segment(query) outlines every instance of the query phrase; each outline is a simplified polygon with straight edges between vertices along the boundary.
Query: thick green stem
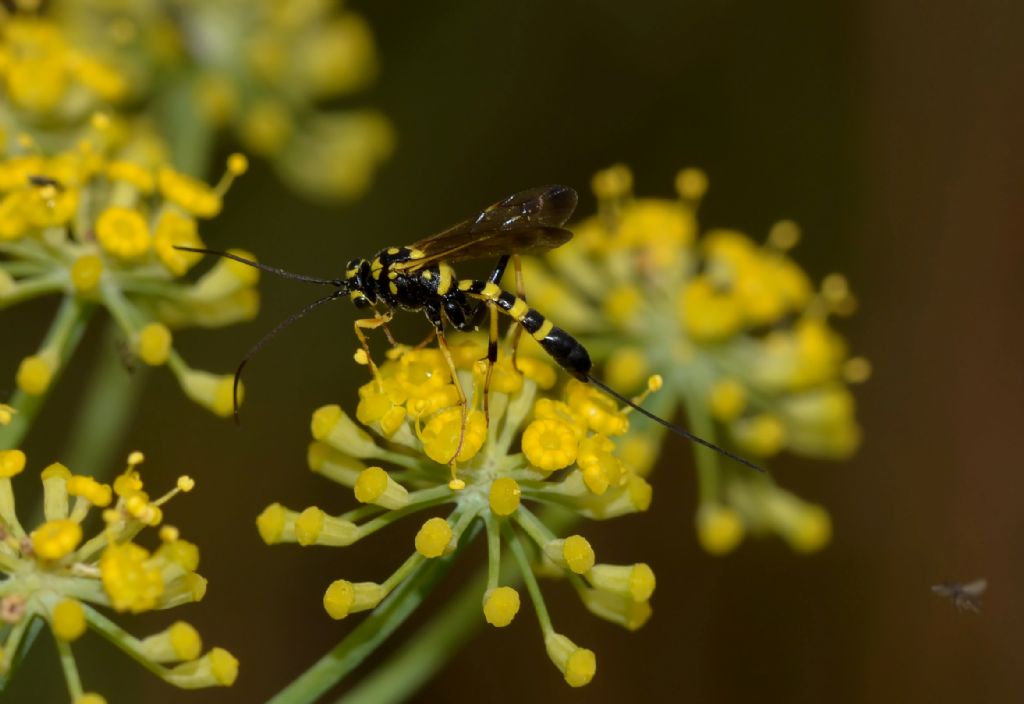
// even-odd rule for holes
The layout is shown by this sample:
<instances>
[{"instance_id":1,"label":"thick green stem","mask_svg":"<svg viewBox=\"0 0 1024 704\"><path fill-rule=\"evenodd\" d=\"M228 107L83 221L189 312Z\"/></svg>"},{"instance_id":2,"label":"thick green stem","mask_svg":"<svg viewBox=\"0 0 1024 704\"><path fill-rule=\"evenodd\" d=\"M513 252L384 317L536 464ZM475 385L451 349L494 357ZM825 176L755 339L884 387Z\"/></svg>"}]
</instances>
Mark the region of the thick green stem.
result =
<instances>
[{"instance_id":1,"label":"thick green stem","mask_svg":"<svg viewBox=\"0 0 1024 704\"><path fill-rule=\"evenodd\" d=\"M481 597L487 585L487 567L483 567L417 632L404 640L402 648L370 673L359 684L338 700L336 704L392 704L406 700L441 669L457 651L470 641L485 623L481 609ZM562 510L543 512L543 521L554 533L562 533L578 521L577 515ZM519 574L507 568L515 561L512 555L506 555L502 561L505 585L515 587L519 582Z\"/></svg>"},{"instance_id":2,"label":"thick green stem","mask_svg":"<svg viewBox=\"0 0 1024 704\"><path fill-rule=\"evenodd\" d=\"M700 504L704 505L718 502L721 494L721 469L718 454L712 450L703 446L695 445L694 449L697 467ZM701 388L695 388L691 385L680 394L685 408L690 431L712 443L717 443L715 424L706 405L700 400L706 397L706 391Z\"/></svg>"},{"instance_id":3,"label":"thick green stem","mask_svg":"<svg viewBox=\"0 0 1024 704\"><path fill-rule=\"evenodd\" d=\"M69 466L77 473L89 474L102 482L120 467L115 467L114 455L130 427L149 369L142 366L130 374L125 368L120 357L114 350L118 337L116 326L110 321L107 325L101 342L100 355L82 398L64 455Z\"/></svg>"},{"instance_id":4,"label":"thick green stem","mask_svg":"<svg viewBox=\"0 0 1024 704\"><path fill-rule=\"evenodd\" d=\"M428 595L435 584L449 568L456 557L475 535L479 525L477 522L468 532L468 539L460 541L458 550L448 556L425 561L380 604L367 618L336 646L304 673L271 699L267 704L307 704L313 702L343 679L381 644L409 617Z\"/></svg>"}]
</instances>

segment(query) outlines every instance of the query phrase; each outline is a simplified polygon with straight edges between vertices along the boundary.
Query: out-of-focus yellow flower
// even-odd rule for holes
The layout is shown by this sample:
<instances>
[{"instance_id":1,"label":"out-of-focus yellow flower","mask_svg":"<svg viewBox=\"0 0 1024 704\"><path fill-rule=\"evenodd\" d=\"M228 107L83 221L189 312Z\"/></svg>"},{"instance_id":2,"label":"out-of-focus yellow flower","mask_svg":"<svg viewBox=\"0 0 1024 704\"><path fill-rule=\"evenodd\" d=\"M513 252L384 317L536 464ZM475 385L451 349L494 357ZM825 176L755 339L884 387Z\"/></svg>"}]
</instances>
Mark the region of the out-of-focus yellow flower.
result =
<instances>
[{"instance_id":1,"label":"out-of-focus yellow flower","mask_svg":"<svg viewBox=\"0 0 1024 704\"><path fill-rule=\"evenodd\" d=\"M59 24L48 18L35 15L15 14L5 18L0 27L0 98L0 124L14 124L16 120L41 125L63 124L80 122L97 108L122 102L130 93L130 81L120 66L108 56L98 53L104 46L75 43Z\"/></svg>"},{"instance_id":2,"label":"out-of-focus yellow flower","mask_svg":"<svg viewBox=\"0 0 1024 704\"><path fill-rule=\"evenodd\" d=\"M524 261L531 303L542 310L558 311L559 323L574 331L605 367L606 381L623 392L639 388L650 369L664 374L665 390L658 398L658 412L671 416L673 404L684 408L691 430L715 442L723 438L742 453L764 459L783 451L821 458L846 458L856 449L861 436L848 383L865 380L870 368L864 359L849 357L844 339L829 325L832 316L851 314L856 305L844 276L828 275L817 289L788 253L799 240L799 228L789 220L775 224L762 244L737 231L721 229L699 234L697 207L707 187L707 176L695 169L682 170L677 177L677 200L633 198L631 172L622 165L598 173L592 183L599 202L598 214L574 226L575 238L542 261ZM710 552L727 552L748 532L763 532L765 525L790 537L779 523L758 520L749 502L735 503L731 484L747 480L747 471L698 448L702 504L697 524L701 542ZM808 529L801 550L821 546L827 541L828 529ZM608 339L626 340L626 346L609 349ZM634 433L659 432L657 428L638 428Z\"/></svg>"},{"instance_id":3,"label":"out-of-focus yellow flower","mask_svg":"<svg viewBox=\"0 0 1024 704\"><path fill-rule=\"evenodd\" d=\"M110 486L85 475L76 475L57 462L41 471L45 521L29 532L22 527L15 511L12 478L24 470L27 457L19 450L0 451L0 572L0 608L8 625L0 650L0 671L6 672L16 657L31 623L38 617L48 622L64 658L73 658L69 644L79 639L88 628L95 629L164 680L182 688L232 685L237 673L237 662L228 652L216 647L203 656L200 637L191 625L180 620L167 629L140 640L126 632L93 607L97 606L135 613L171 608L202 599L207 581L197 573L198 548L180 538L177 529L164 524L160 530L160 546L151 552L133 541L146 528L162 525L164 504L177 494L191 489L194 483L189 477L180 477L175 488L155 499L145 491L137 466L145 459L140 452L131 453L125 471ZM72 702L102 702L102 696L84 693L77 675L67 680ZM95 535L86 536L82 527L95 508L102 513L103 525Z\"/></svg>"},{"instance_id":4,"label":"out-of-focus yellow flower","mask_svg":"<svg viewBox=\"0 0 1024 704\"><path fill-rule=\"evenodd\" d=\"M304 194L321 199L352 199L362 194L393 147L392 125L380 112L371 109L324 108L325 102L352 96L370 84L378 70L372 30L362 18L335 0L283 3L272 0L187 2L175 0L173 13L159 3L111 3L104 0L65 0L52 3L57 37L72 36L92 46L103 46L120 59L117 65L132 67L134 91L151 99L169 82L160 76L172 75L180 79L178 102L191 100L196 109L187 117L204 122L207 128L231 128L248 152L268 159L287 183ZM36 90L50 94L62 90L54 84L38 81Z\"/></svg>"},{"instance_id":5,"label":"out-of-focus yellow flower","mask_svg":"<svg viewBox=\"0 0 1024 704\"><path fill-rule=\"evenodd\" d=\"M224 178L213 187L180 174L165 163L128 144L116 153L103 147L109 124L100 119L92 139L52 156L44 156L28 141L26 147L0 158L0 210L7 208L0 220L0 280L0 309L41 295L61 293L84 309L97 305L106 307L127 341L129 350L149 366L169 365L190 397L220 415L230 415L231 398L201 381L212 375L189 368L173 347L172 329L189 326L218 327L254 317L258 309L257 270L222 260L194 283L182 279L201 256L174 249L175 244L201 248L197 220L216 214L233 179L245 170L244 156L232 155ZM18 366L17 385L25 394L45 394L62 363L61 351L70 334L65 329Z\"/></svg>"},{"instance_id":6,"label":"out-of-focus yellow flower","mask_svg":"<svg viewBox=\"0 0 1024 704\"><path fill-rule=\"evenodd\" d=\"M566 577L579 593L584 606L598 616L634 630L649 618L654 575L646 565L613 566L598 562L590 542L583 535L555 536L528 504L556 503L586 518L605 519L646 510L651 501L651 486L617 455L616 441L629 427L624 411L607 402L597 390L571 382L563 393L553 393L554 369L540 358L520 357L521 375L515 372L503 346L491 390L488 425L480 411L470 407L457 461L446 467L460 445L463 415L445 358L439 349L400 350L379 367L378 376L360 389L356 417L375 434L366 432L337 406L326 406L313 413L309 465L316 472L353 490L360 507L333 517L315 506L296 512L273 503L256 519L260 534L268 544L296 542L302 545L350 545L415 512L453 506L447 515L430 517L420 524L409 558L382 583L336 580L326 591L323 604L333 619L373 608L425 561L451 554L480 522L488 534L490 571L482 606L485 620L498 628L509 625L520 609L520 595L513 587L500 585L499 564L502 545L512 550L536 607L548 653L572 687L587 684L596 672L593 652L565 645L570 642L554 631L534 575L531 559ZM475 405L482 405L484 341L468 336L452 346L461 384L474 390Z\"/></svg>"}]
</instances>

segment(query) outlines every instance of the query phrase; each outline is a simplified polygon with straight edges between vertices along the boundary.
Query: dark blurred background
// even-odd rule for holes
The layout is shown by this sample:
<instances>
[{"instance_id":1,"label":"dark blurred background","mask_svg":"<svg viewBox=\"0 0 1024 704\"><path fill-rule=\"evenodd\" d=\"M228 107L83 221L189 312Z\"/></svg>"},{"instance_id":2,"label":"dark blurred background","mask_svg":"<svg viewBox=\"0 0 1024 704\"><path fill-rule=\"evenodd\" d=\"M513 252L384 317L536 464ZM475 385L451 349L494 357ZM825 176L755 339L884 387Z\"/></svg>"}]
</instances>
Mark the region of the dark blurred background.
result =
<instances>
[{"instance_id":1,"label":"dark blurred background","mask_svg":"<svg viewBox=\"0 0 1024 704\"><path fill-rule=\"evenodd\" d=\"M1019 701L1024 668L1021 449L1022 350L1024 113L1024 4L1015 1L715 2L461 2L442 3L352 2L377 32L382 70L378 83L357 102L382 108L395 123L399 148L367 198L348 207L320 208L291 195L259 166L232 189L225 212L203 232L210 246L245 246L268 262L311 274L337 275L348 258L419 238L514 190L551 181L573 184L586 193L591 173L618 160L632 165L640 194L671 197L674 172L689 164L707 169L712 188L702 209L703 226L736 226L759 238L780 217L794 218L805 232L795 256L815 278L836 270L847 273L862 303L860 314L841 325L855 352L871 358L876 374L858 393L866 441L852 463L829 464L782 456L771 464L781 484L829 507L836 525L833 545L814 557L797 557L779 540L749 541L730 557L712 559L697 548L690 518L696 499L690 450L675 441L653 478L656 502L648 514L585 528L604 560L650 562L659 576L652 622L633 635L587 615L564 583L545 586L556 625L598 653L598 676L587 689L571 692L547 660L530 607L508 629L483 631L419 696L421 701L623 701L623 697L713 702ZM360 621L329 621L321 607L322 591L334 578L381 579L403 558L414 529L410 522L388 536L346 549L267 548L258 540L253 519L271 501L340 511L351 497L305 468L309 413L324 402L352 405L365 371L351 363L353 312L344 305L317 314L271 345L250 365L242 427L195 409L163 369L153 374L125 449L146 450L145 474L155 488L182 471L198 477L199 490L170 504L168 518L199 543L210 589L204 602L176 613L198 625L207 643L231 648L243 662L235 688L187 693L168 688L100 642L77 648L86 685L117 702L260 702L279 690ZM294 283L265 279L259 320L229 331L183 333L178 344L192 364L227 372L264 330L317 293ZM34 469L57 458L92 356L113 353L93 334L26 444ZM36 348L53 301L4 312L0 367L10 379L18 359ZM9 692L9 701L64 701L53 648L41 647ZM936 582L987 577L991 586L981 615L962 614L928 590ZM139 634L165 626L168 614L118 620ZM463 564L423 609L429 614L470 570ZM426 326L413 319L398 329L417 340Z\"/></svg>"}]
</instances>

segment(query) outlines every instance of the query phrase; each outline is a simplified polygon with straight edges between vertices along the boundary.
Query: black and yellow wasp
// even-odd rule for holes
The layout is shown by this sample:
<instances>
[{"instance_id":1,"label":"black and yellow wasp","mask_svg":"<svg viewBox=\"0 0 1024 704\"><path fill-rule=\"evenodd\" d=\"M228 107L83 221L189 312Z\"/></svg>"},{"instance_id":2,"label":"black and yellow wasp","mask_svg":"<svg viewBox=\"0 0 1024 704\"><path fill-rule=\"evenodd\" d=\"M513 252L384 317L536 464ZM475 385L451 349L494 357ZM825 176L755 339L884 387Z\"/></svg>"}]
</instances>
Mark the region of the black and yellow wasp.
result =
<instances>
[{"instance_id":1,"label":"black and yellow wasp","mask_svg":"<svg viewBox=\"0 0 1024 704\"><path fill-rule=\"evenodd\" d=\"M484 402L486 410L491 368L497 360L499 311L511 317L521 330L531 335L556 362L578 380L593 384L606 393L677 434L760 471L760 467L649 412L591 375L592 361L581 343L528 305L523 294L518 255L540 253L565 244L573 234L563 227L575 210L578 194L568 186L548 185L513 194L459 224L406 247L390 247L379 252L371 259L354 259L348 262L344 278L324 279L299 275L226 252L181 246L177 249L225 257L283 277L331 287L335 290L287 318L255 344L235 370L235 409L237 418L237 388L242 371L249 359L269 340L290 324L324 303L347 296L359 308L370 308L375 315L355 321L354 328L372 372L377 375L364 331L383 327L390 341L395 342L386 327L396 310L422 311L434 329L464 409L467 405L444 334L447 326L460 331L476 330L488 313L490 318ZM496 267L487 279L458 279L451 264L498 256ZM502 289L499 284L511 259L514 263L519 296Z\"/></svg>"}]
</instances>

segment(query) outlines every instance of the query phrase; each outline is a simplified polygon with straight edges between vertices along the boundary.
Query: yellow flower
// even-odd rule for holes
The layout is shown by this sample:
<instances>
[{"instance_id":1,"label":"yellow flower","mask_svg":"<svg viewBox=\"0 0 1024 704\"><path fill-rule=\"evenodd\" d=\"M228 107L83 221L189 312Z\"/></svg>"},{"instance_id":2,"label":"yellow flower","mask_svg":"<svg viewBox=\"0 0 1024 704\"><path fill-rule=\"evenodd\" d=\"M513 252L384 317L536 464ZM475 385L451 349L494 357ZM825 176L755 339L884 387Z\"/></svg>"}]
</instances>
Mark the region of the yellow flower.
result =
<instances>
[{"instance_id":1,"label":"yellow flower","mask_svg":"<svg viewBox=\"0 0 1024 704\"><path fill-rule=\"evenodd\" d=\"M43 396L57 375L76 322L82 322L85 311L97 304L106 308L122 334L145 364L169 366L189 395L221 415L231 415L231 394L215 393L198 378L172 347L171 329L189 326L218 327L254 317L258 307L255 270L231 261L232 267L217 265L195 284L181 279L201 256L173 249L175 245L201 246L195 218L161 193L154 193L154 173L162 169L176 174L164 185L175 198L201 202L212 197L220 202L234 178L248 168L244 156L229 156L225 177L213 188L176 173L142 135L127 134L121 142L110 137L112 118L96 116L97 127L72 148L48 156L29 140L21 148L29 153L0 156L0 302L10 299L16 302L59 292L66 296L62 311L75 314L77 321L69 316L44 348L22 360L16 378L19 389L28 395ZM131 161L121 156L124 151L132 154Z\"/></svg>"},{"instance_id":2,"label":"yellow flower","mask_svg":"<svg viewBox=\"0 0 1024 704\"><path fill-rule=\"evenodd\" d=\"M27 533L16 515L11 479L25 468L26 456L19 450L0 451L0 519L7 537L0 551L0 581L4 586L5 616L9 628L0 655L0 664L6 669L18 654L23 630L37 617L46 620L62 648L81 637L89 628L96 628L165 681L183 687L230 685L238 664L228 652L215 647L201 658L202 644L197 630L180 620L163 631L138 640L98 612L96 607L136 613L198 601L205 592L205 580L194 572L198 564L198 547L181 539L176 528L164 525L159 531L160 547L151 552L133 541L145 527L159 525L163 517L160 507L180 492L192 489L193 481L181 476L174 489L155 499L147 494L137 467L144 459L140 452L131 453L125 471L109 486L85 475L75 475L64 465L55 462L42 470L44 522ZM102 512L102 526L88 537L83 530L94 507ZM74 701L92 704L104 701L98 694L83 694ZM70 691L82 691L76 676ZM72 657L65 648L62 657Z\"/></svg>"},{"instance_id":3,"label":"yellow flower","mask_svg":"<svg viewBox=\"0 0 1024 704\"><path fill-rule=\"evenodd\" d=\"M640 387L649 369L666 371L665 390L659 400L659 415L671 417L674 405L685 410L684 424L711 442L730 441L740 453L769 458L785 450L814 457L845 458L855 450L861 436L847 382L865 380L870 372L866 359L849 358L846 343L830 324L832 316L849 314L856 307L846 279L836 273L825 277L818 289L789 254L801 237L795 222L782 221L773 226L763 244L736 230L712 230L700 234L696 210L709 185L706 175L697 169L683 169L676 178L677 200L633 198L631 173L625 166L614 166L593 177L599 213L573 226L574 239L549 253L545 263L525 261L531 303L546 301L574 326L570 328L591 351L613 388L626 392ZM739 505L734 485L745 477L722 466L722 458L701 450L696 453L701 501L697 523L700 542L709 552L727 553L748 533L764 533L753 508ZM573 411L586 417L591 431L608 435L628 434L621 445L638 470L650 467L661 436L650 426L629 427L625 420L605 411L610 401L578 381L566 394ZM616 481L616 464L597 452L582 452L579 465L585 488L598 494ZM823 521L808 521L808 543L819 544L828 533ZM628 339L630 345L616 349L606 343L613 339ZM594 608L611 609L606 599L594 599ZM540 446L532 442L523 452L540 453ZM793 544L792 533L780 533Z\"/></svg>"},{"instance_id":4,"label":"yellow flower","mask_svg":"<svg viewBox=\"0 0 1024 704\"><path fill-rule=\"evenodd\" d=\"M478 372L478 362L487 352L481 339L469 336L452 341L453 362L473 404L463 413L444 355L436 348L411 350L400 348L378 367L377 377L360 389L357 417L371 432L365 431L336 404L316 409L311 424L314 441L308 452L308 465L321 475L353 490L358 507L335 516L313 506L298 512L273 503L256 519L260 536L267 544L346 545L362 540L413 513L449 506L442 514L420 520L410 556L382 583L335 580L324 593L323 606L335 620L374 607L428 561L447 560L483 526L488 535L490 571L482 603L484 618L495 627L508 626L520 611L520 594L510 586L500 584L498 568L501 545L512 551L540 618L542 634L554 661L573 687L588 683L595 671L593 652L583 649L566 650L550 622L524 542L551 568L568 577L585 605L593 614L633 630L649 618L654 575L644 563L626 566L598 564L590 541L580 533L558 538L533 511L535 503L555 503L590 519L607 519L648 509L651 487L618 456L616 441L606 433L627 428L624 411L570 382L562 393L553 391L555 372L549 362L535 357L519 356L525 373L514 380L505 377L491 387L488 423L476 405L481 404L485 375ZM499 346L500 374L512 376L509 348ZM586 475L599 472L604 484L595 491Z\"/></svg>"}]
</instances>

